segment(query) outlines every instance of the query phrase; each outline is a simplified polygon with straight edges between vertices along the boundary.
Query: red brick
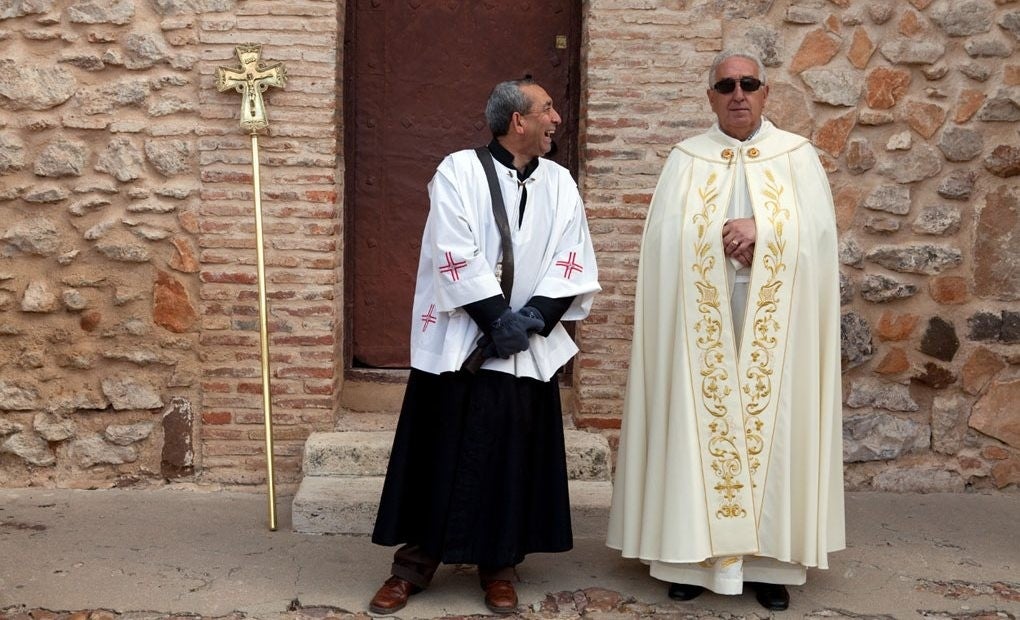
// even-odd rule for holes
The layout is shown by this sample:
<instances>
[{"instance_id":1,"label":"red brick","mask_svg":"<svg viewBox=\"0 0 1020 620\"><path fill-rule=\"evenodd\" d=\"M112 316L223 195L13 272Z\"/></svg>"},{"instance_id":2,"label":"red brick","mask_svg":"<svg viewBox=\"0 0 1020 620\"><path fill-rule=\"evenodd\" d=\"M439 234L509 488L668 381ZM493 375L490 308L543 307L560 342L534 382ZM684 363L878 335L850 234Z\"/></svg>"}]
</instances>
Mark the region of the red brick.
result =
<instances>
[{"instance_id":1,"label":"red brick","mask_svg":"<svg viewBox=\"0 0 1020 620\"><path fill-rule=\"evenodd\" d=\"M575 418L575 423L577 427L583 429L587 428L598 429L620 429L622 425L622 418L610 418L590 416L579 416Z\"/></svg>"},{"instance_id":2,"label":"red brick","mask_svg":"<svg viewBox=\"0 0 1020 620\"><path fill-rule=\"evenodd\" d=\"M331 366L329 367L290 367L281 369L277 372L277 376L283 378L332 378L335 373L335 368Z\"/></svg>"},{"instance_id":3,"label":"red brick","mask_svg":"<svg viewBox=\"0 0 1020 620\"><path fill-rule=\"evenodd\" d=\"M337 192L331 190L327 191L323 191L309 191L305 192L305 198L311 202L328 203L333 204L336 200L337 196Z\"/></svg>"},{"instance_id":4,"label":"red brick","mask_svg":"<svg viewBox=\"0 0 1020 620\"><path fill-rule=\"evenodd\" d=\"M219 440L238 441L246 438L246 434L244 430L234 427L226 428L217 426L212 428L204 428L202 432L203 439L208 440Z\"/></svg>"},{"instance_id":5,"label":"red brick","mask_svg":"<svg viewBox=\"0 0 1020 620\"><path fill-rule=\"evenodd\" d=\"M335 344L335 337L330 333L325 335L287 336L271 336L271 342L276 345L281 346L303 346L326 345L331 345Z\"/></svg>"},{"instance_id":6,"label":"red brick","mask_svg":"<svg viewBox=\"0 0 1020 620\"><path fill-rule=\"evenodd\" d=\"M201 180L208 183L235 183L249 185L253 182L251 173L225 170L212 170L206 169L201 172Z\"/></svg>"},{"instance_id":7,"label":"red brick","mask_svg":"<svg viewBox=\"0 0 1020 620\"><path fill-rule=\"evenodd\" d=\"M237 392L249 394L262 394L262 386L261 382L255 383L242 382L237 385ZM295 391L291 385L279 382L270 382L271 395L290 394Z\"/></svg>"},{"instance_id":8,"label":"red brick","mask_svg":"<svg viewBox=\"0 0 1020 620\"><path fill-rule=\"evenodd\" d=\"M625 204L634 204L649 205L653 194L645 192L647 193L626 193L621 196L622 199Z\"/></svg>"},{"instance_id":9,"label":"red brick","mask_svg":"<svg viewBox=\"0 0 1020 620\"><path fill-rule=\"evenodd\" d=\"M335 388L333 382L321 382L305 381L303 388L305 393L315 395L332 395Z\"/></svg>"},{"instance_id":10,"label":"red brick","mask_svg":"<svg viewBox=\"0 0 1020 620\"><path fill-rule=\"evenodd\" d=\"M207 457L224 456L245 456L260 455L265 453L265 449L262 443L242 441L231 441L209 440L203 443L203 455Z\"/></svg>"},{"instance_id":11,"label":"red brick","mask_svg":"<svg viewBox=\"0 0 1020 620\"><path fill-rule=\"evenodd\" d=\"M223 425L231 423L231 413L224 411L207 411L202 413L202 420L203 424L212 425Z\"/></svg>"},{"instance_id":12,"label":"red brick","mask_svg":"<svg viewBox=\"0 0 1020 620\"><path fill-rule=\"evenodd\" d=\"M256 367L225 367L209 366L203 369L204 376L216 377L247 378L260 377L261 373L260 369Z\"/></svg>"},{"instance_id":13,"label":"red brick","mask_svg":"<svg viewBox=\"0 0 1020 620\"><path fill-rule=\"evenodd\" d=\"M339 257L332 257L328 258L308 259L302 262L302 266L309 269L335 269L339 263Z\"/></svg>"},{"instance_id":14,"label":"red brick","mask_svg":"<svg viewBox=\"0 0 1020 620\"><path fill-rule=\"evenodd\" d=\"M637 128L649 128L647 121L631 118L615 118L595 117L589 119L588 124L590 128L614 129Z\"/></svg>"},{"instance_id":15,"label":"red brick","mask_svg":"<svg viewBox=\"0 0 1020 620\"><path fill-rule=\"evenodd\" d=\"M339 224L332 222L327 223L314 223L306 225L302 228L304 232L311 235L335 235L339 233Z\"/></svg>"},{"instance_id":16,"label":"red brick","mask_svg":"<svg viewBox=\"0 0 1020 620\"><path fill-rule=\"evenodd\" d=\"M292 398L288 399L281 399L279 402L280 407L296 409L299 410L309 408L314 408L332 410L334 406L334 401L329 398Z\"/></svg>"},{"instance_id":17,"label":"red brick","mask_svg":"<svg viewBox=\"0 0 1020 620\"><path fill-rule=\"evenodd\" d=\"M209 271L202 271L200 274L201 281L208 283L216 283L257 284L257 274L253 272Z\"/></svg>"}]
</instances>

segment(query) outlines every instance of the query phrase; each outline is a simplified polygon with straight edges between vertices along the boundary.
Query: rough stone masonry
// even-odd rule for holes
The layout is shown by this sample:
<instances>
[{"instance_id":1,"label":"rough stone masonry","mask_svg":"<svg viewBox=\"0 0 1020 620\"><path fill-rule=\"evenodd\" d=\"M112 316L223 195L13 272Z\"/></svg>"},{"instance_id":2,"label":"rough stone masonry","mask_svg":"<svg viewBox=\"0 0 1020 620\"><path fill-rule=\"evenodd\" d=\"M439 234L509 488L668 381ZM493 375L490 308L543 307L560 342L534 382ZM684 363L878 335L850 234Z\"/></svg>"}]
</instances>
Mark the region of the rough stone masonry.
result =
<instances>
[{"instance_id":1,"label":"rough stone masonry","mask_svg":"<svg viewBox=\"0 0 1020 620\"><path fill-rule=\"evenodd\" d=\"M279 477L292 482L299 476L301 446L310 432L335 426L344 382L344 173L343 54L346 2L316 0L0 0L0 485L96 487L183 478L204 482L255 484L264 481L249 140L236 129L237 97L214 90L215 68L232 64L235 44L261 42L267 59L286 62L290 80L286 91L267 93L273 126L261 144ZM704 99L708 63L723 46L749 45L760 51L768 66L771 91L767 113L777 124L812 138L830 175L841 236L846 455L848 488L891 490L1017 489L1020 476L1020 136L1020 4L1015 0L751 0L725 3L696 0L603 0L580 3L583 36L579 182L589 214L605 288L590 319L576 329L581 352L573 374L573 423L616 439L629 352L637 253L647 204L669 146L712 122Z\"/></svg>"}]
</instances>

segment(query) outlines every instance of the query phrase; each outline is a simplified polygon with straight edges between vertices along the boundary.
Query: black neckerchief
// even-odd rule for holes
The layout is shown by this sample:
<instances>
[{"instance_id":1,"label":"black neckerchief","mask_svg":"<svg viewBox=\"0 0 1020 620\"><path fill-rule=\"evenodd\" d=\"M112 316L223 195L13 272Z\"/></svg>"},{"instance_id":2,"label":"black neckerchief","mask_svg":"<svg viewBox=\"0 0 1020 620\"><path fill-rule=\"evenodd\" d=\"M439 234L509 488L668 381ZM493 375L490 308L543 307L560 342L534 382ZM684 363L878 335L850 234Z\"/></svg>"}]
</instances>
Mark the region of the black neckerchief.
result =
<instances>
[{"instance_id":1,"label":"black neckerchief","mask_svg":"<svg viewBox=\"0 0 1020 620\"><path fill-rule=\"evenodd\" d=\"M539 158L534 158L526 164L523 170L518 170L513 166L514 155L499 143L494 137L487 147L494 158L502 165L516 172L517 180L522 190L521 203L520 201L518 228L522 224L527 198L527 189L524 183L537 168L539 164Z\"/></svg>"}]
</instances>

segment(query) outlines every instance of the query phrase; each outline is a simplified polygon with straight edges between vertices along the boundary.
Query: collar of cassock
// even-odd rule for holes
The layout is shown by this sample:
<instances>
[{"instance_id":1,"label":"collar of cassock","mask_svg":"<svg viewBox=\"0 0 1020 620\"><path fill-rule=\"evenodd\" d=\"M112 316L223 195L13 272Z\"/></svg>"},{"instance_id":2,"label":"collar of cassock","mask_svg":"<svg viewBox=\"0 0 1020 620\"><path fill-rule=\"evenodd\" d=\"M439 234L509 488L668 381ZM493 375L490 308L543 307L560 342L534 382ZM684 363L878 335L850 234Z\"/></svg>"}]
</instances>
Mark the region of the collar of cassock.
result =
<instances>
[{"instance_id":1,"label":"collar of cassock","mask_svg":"<svg viewBox=\"0 0 1020 620\"><path fill-rule=\"evenodd\" d=\"M528 162L522 171L516 170L513 164L514 157L513 154L500 144L494 137L487 147L492 155L499 163L508 168L516 171L519 183L525 180L535 171L539 164L539 158L535 158Z\"/></svg>"},{"instance_id":2,"label":"collar of cassock","mask_svg":"<svg viewBox=\"0 0 1020 620\"><path fill-rule=\"evenodd\" d=\"M519 210L518 227L522 225L527 199L527 187L523 184L537 168L539 164L539 158L536 157L526 164L523 170L516 170L513 164L514 155L501 145L496 138L493 138L487 148L495 159L502 165L517 172L517 180L522 192Z\"/></svg>"}]
</instances>

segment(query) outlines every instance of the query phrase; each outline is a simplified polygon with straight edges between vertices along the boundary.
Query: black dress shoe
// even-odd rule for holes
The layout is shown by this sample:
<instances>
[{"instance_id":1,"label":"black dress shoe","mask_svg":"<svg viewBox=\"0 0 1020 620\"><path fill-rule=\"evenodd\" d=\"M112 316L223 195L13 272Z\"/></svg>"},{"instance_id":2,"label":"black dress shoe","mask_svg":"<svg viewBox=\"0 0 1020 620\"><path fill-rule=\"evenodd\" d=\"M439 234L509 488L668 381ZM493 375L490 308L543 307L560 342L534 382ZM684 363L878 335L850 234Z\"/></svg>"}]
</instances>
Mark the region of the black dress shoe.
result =
<instances>
[{"instance_id":1,"label":"black dress shoe","mask_svg":"<svg viewBox=\"0 0 1020 620\"><path fill-rule=\"evenodd\" d=\"M676 583L669 583L668 595L671 599L683 601L692 600L704 592L705 588L701 586L695 585Z\"/></svg>"},{"instance_id":2,"label":"black dress shoe","mask_svg":"<svg viewBox=\"0 0 1020 620\"><path fill-rule=\"evenodd\" d=\"M747 585L751 587L754 591L756 596L756 600L766 609L774 611L782 611L788 609L790 600L789 592L785 586L781 584L774 584L755 582L747 582Z\"/></svg>"}]
</instances>

